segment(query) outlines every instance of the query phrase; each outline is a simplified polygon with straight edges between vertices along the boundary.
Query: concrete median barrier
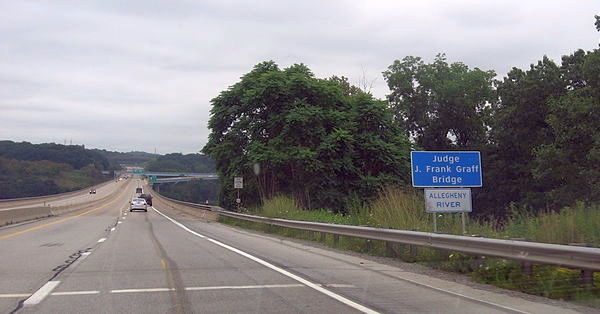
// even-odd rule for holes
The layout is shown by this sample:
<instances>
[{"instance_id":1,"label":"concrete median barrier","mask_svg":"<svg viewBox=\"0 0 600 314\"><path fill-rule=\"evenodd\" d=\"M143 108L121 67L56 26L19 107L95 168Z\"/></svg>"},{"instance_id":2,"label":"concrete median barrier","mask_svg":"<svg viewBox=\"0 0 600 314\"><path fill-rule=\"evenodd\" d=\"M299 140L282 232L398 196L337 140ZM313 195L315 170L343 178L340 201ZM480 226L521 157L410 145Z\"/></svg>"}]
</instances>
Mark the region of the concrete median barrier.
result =
<instances>
[{"instance_id":1,"label":"concrete median barrier","mask_svg":"<svg viewBox=\"0 0 600 314\"><path fill-rule=\"evenodd\" d=\"M0 210L0 226L21 222L29 220L47 217L53 215L51 207L32 207L28 208L24 208L4 210Z\"/></svg>"}]
</instances>

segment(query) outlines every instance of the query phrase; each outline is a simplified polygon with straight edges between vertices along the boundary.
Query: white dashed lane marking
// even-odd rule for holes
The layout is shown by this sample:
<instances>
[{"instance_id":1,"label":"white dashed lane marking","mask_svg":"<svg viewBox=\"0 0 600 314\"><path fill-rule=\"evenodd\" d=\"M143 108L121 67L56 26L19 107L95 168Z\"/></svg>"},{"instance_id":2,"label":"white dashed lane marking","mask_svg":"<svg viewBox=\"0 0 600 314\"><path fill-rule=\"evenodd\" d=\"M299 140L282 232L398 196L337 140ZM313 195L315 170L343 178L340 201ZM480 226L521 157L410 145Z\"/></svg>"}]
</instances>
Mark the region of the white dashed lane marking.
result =
<instances>
[{"instance_id":1,"label":"white dashed lane marking","mask_svg":"<svg viewBox=\"0 0 600 314\"><path fill-rule=\"evenodd\" d=\"M107 240L107 238L102 238L100 239L96 242L101 243Z\"/></svg>"},{"instance_id":2,"label":"white dashed lane marking","mask_svg":"<svg viewBox=\"0 0 600 314\"><path fill-rule=\"evenodd\" d=\"M55 296L64 296L83 295L89 295L98 294L101 292L99 291L72 291L70 292L66 291L68 292L55 292L50 295Z\"/></svg>"},{"instance_id":3,"label":"white dashed lane marking","mask_svg":"<svg viewBox=\"0 0 600 314\"><path fill-rule=\"evenodd\" d=\"M29 296L29 294L0 294L0 298L20 298Z\"/></svg>"},{"instance_id":4,"label":"white dashed lane marking","mask_svg":"<svg viewBox=\"0 0 600 314\"><path fill-rule=\"evenodd\" d=\"M26 300L23 302L23 306L26 307L35 305L39 303L51 293L54 288L56 288L60 282L61 281L49 281Z\"/></svg>"},{"instance_id":5,"label":"white dashed lane marking","mask_svg":"<svg viewBox=\"0 0 600 314\"><path fill-rule=\"evenodd\" d=\"M242 285L216 286L194 287L187 287L183 289L186 291L205 291L228 290L266 289L298 288L306 288L306 286L302 284L272 284L268 285ZM106 291L109 293L114 294L137 293L167 292L174 291L174 288L143 288L141 289L118 289ZM70 291L52 292L50 289L46 295L55 296L72 296L93 295L103 293L100 291L95 290L83 291ZM0 298L21 298L29 296L29 294L0 294ZM326 284L318 286L346 288L357 288L353 285L343 284ZM60 282L56 281L56 284L51 288L53 289ZM28 299L28 300L32 299L33 295Z\"/></svg>"},{"instance_id":6,"label":"white dashed lane marking","mask_svg":"<svg viewBox=\"0 0 600 314\"><path fill-rule=\"evenodd\" d=\"M378 312L368 307L353 301L341 295L327 289L318 284L294 274L284 269L278 267L258 257L252 255L246 252L226 244L203 235L190 229L181 223L164 214L155 208L153 206L154 211L181 228L187 232L197 236L215 244L223 248L247 258L270 269L279 273L300 283L334 299L355 309L364 313L374 314Z\"/></svg>"}]
</instances>

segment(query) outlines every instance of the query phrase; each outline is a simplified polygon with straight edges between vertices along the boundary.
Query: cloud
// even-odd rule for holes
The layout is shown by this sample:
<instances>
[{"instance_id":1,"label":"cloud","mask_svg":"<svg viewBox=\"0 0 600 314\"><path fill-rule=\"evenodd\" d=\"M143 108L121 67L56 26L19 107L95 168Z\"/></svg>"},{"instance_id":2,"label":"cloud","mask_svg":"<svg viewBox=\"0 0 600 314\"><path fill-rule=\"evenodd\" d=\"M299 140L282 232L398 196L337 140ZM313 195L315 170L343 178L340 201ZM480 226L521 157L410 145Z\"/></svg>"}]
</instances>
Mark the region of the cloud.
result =
<instances>
[{"instance_id":1,"label":"cloud","mask_svg":"<svg viewBox=\"0 0 600 314\"><path fill-rule=\"evenodd\" d=\"M206 143L209 132L207 128L211 99L235 83L257 63L272 59L282 67L304 62L318 77L345 76L357 85L363 73L376 83L372 93L381 98L389 93L381 74L395 60L409 55L420 56L429 62L438 53L446 52L449 62L459 61L485 70L494 69L501 78L513 66L526 68L545 54L559 62L560 56L581 48L588 50L597 48L598 34L593 25L593 15L598 14L595 1L578 1L577 5L563 1L382 1L345 0L333 1L216 1L101 0L81 2L65 1L23 1L0 3L0 106L3 122L0 126L0 138L38 142L62 142L66 137L86 146L126 151L130 150L196 152Z\"/></svg>"}]
</instances>

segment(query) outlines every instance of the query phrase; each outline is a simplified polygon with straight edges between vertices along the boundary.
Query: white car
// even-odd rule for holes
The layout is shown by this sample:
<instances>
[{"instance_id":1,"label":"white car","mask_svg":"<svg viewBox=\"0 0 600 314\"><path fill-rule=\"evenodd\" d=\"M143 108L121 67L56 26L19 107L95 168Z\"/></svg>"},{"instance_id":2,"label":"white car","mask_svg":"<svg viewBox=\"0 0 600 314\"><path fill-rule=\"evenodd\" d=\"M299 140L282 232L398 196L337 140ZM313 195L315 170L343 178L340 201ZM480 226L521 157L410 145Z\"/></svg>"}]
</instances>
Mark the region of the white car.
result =
<instances>
[{"instance_id":1,"label":"white car","mask_svg":"<svg viewBox=\"0 0 600 314\"><path fill-rule=\"evenodd\" d=\"M144 198L133 198L130 205L130 212L132 212L134 210L144 210L146 213L147 211L147 206L148 206Z\"/></svg>"}]
</instances>

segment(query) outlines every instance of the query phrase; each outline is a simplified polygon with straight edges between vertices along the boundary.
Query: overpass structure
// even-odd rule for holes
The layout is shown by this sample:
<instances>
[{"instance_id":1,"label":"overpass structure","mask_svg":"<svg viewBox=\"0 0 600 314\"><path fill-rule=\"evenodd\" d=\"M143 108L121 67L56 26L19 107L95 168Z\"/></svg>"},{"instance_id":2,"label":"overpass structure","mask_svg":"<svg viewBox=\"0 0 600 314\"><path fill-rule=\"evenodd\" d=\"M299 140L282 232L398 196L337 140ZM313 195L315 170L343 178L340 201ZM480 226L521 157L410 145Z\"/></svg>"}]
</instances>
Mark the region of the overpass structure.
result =
<instances>
[{"instance_id":1,"label":"overpass structure","mask_svg":"<svg viewBox=\"0 0 600 314\"><path fill-rule=\"evenodd\" d=\"M197 173L175 172L154 172L147 172L139 173L148 177L150 183L158 184L163 183L169 183L186 182L192 180L218 180L219 178L216 173Z\"/></svg>"}]
</instances>

